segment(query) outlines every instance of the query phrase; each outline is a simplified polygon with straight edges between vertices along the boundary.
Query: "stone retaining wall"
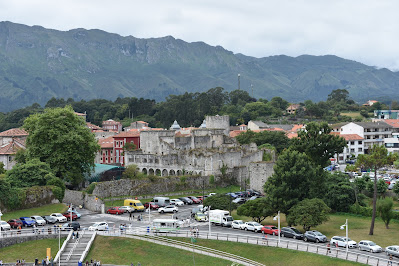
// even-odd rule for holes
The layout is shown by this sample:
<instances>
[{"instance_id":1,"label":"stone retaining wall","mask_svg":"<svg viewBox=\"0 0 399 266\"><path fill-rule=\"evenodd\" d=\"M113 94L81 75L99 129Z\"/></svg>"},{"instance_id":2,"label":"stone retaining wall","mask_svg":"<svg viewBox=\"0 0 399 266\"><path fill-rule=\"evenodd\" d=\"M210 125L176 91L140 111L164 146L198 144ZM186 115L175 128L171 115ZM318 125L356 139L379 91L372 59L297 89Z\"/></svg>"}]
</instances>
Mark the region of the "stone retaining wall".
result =
<instances>
[{"instance_id":1,"label":"stone retaining wall","mask_svg":"<svg viewBox=\"0 0 399 266\"><path fill-rule=\"evenodd\" d=\"M52 235L44 234L39 234L37 235L24 236L12 237L8 237L0 239L0 248L2 248L16 244L22 243L30 241L37 240L53 238L58 238L58 234L50 234Z\"/></svg>"},{"instance_id":2,"label":"stone retaining wall","mask_svg":"<svg viewBox=\"0 0 399 266\"><path fill-rule=\"evenodd\" d=\"M68 204L72 204L76 206L80 206L80 205L89 210L95 212L100 211L100 207L103 202L103 201L94 195L90 195L84 192L65 189L65 195L63 201L63 203Z\"/></svg>"}]
</instances>

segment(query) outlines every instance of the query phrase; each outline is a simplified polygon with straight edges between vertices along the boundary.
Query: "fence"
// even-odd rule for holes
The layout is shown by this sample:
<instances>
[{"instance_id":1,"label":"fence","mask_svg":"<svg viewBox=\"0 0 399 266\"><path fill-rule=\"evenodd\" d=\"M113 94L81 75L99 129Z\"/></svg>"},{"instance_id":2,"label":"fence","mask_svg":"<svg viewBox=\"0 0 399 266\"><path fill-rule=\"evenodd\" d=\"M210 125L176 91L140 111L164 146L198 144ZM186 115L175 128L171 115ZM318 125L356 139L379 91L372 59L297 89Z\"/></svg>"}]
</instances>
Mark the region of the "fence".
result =
<instances>
[{"instance_id":1,"label":"fence","mask_svg":"<svg viewBox=\"0 0 399 266\"><path fill-rule=\"evenodd\" d=\"M37 228L21 229L14 229L1 231L1 235L0 240L13 237L31 236L40 235L52 235L57 234L66 235L73 229L70 227L62 227L64 228L58 227L52 227L44 228L35 227Z\"/></svg>"}]
</instances>

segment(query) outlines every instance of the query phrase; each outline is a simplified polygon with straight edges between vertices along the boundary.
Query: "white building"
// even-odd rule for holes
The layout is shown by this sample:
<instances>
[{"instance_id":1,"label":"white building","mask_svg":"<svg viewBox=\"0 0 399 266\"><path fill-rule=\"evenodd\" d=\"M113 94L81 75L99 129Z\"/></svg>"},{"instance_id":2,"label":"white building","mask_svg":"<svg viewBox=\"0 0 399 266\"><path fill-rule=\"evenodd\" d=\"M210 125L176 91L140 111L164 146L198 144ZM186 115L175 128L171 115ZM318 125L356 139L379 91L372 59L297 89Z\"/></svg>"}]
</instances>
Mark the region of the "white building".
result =
<instances>
[{"instance_id":1,"label":"white building","mask_svg":"<svg viewBox=\"0 0 399 266\"><path fill-rule=\"evenodd\" d=\"M346 162L346 160L348 160L354 157L357 158L359 154L364 154L364 141L363 137L362 137L357 134L336 134L345 139L348 146L344 148L343 153L334 156L334 157L338 163L342 164Z\"/></svg>"},{"instance_id":2,"label":"white building","mask_svg":"<svg viewBox=\"0 0 399 266\"><path fill-rule=\"evenodd\" d=\"M385 138L384 140L384 144L388 151L388 152L393 153L399 153L399 133L392 133L392 138Z\"/></svg>"}]
</instances>

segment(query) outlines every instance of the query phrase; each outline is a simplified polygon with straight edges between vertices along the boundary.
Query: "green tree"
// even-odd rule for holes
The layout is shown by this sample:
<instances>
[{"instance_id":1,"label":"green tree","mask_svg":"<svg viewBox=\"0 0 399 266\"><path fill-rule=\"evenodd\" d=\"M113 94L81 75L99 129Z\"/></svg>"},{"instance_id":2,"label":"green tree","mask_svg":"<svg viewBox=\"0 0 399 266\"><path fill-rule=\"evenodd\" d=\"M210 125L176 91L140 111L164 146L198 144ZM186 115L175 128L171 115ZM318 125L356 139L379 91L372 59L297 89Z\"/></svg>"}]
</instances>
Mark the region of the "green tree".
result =
<instances>
[{"instance_id":1,"label":"green tree","mask_svg":"<svg viewBox=\"0 0 399 266\"><path fill-rule=\"evenodd\" d=\"M362 167L368 169L374 169L374 176L377 177L377 169L387 165L391 165L397 158L397 154L388 154L387 149L383 146L375 145L370 149L369 154L365 154L359 155L355 165L358 167ZM377 178L374 178L373 201L373 208L372 219L370 228L369 235L373 235L376 215L377 193Z\"/></svg>"},{"instance_id":2,"label":"green tree","mask_svg":"<svg viewBox=\"0 0 399 266\"><path fill-rule=\"evenodd\" d=\"M258 133L256 133L250 130L247 131L243 133L242 133L236 137L237 141L241 144L257 143L258 147L264 144L269 144L275 147L277 152L279 153L290 145L290 139L286 136L285 132L275 131L262 131Z\"/></svg>"},{"instance_id":3,"label":"green tree","mask_svg":"<svg viewBox=\"0 0 399 266\"><path fill-rule=\"evenodd\" d=\"M58 196L57 197L60 202L62 202L63 197L64 199L65 191L66 187L65 184L60 178L56 177L52 174L47 174L45 178L47 181L46 185L53 186L59 188L60 192Z\"/></svg>"},{"instance_id":4,"label":"green tree","mask_svg":"<svg viewBox=\"0 0 399 266\"><path fill-rule=\"evenodd\" d=\"M349 92L345 89L337 89L335 90L334 90L328 95L327 102L331 102L335 104L336 103L341 102L345 103L350 99L349 96Z\"/></svg>"},{"instance_id":5,"label":"green tree","mask_svg":"<svg viewBox=\"0 0 399 266\"><path fill-rule=\"evenodd\" d=\"M46 178L54 176L49 165L45 162L41 162L40 160L35 158L35 159L30 160L23 164L19 163L14 166L11 170L7 171L6 175L6 179L9 181L12 186L18 187L22 187L41 186L46 185Z\"/></svg>"},{"instance_id":6,"label":"green tree","mask_svg":"<svg viewBox=\"0 0 399 266\"><path fill-rule=\"evenodd\" d=\"M126 142L124 146L123 145L123 149L127 151L131 151L136 150L137 146L132 142Z\"/></svg>"},{"instance_id":7,"label":"green tree","mask_svg":"<svg viewBox=\"0 0 399 266\"><path fill-rule=\"evenodd\" d=\"M137 165L133 164L129 165L128 165L122 175L124 179L125 178L128 178L133 179L137 178L139 174L139 169L138 171Z\"/></svg>"},{"instance_id":8,"label":"green tree","mask_svg":"<svg viewBox=\"0 0 399 266\"><path fill-rule=\"evenodd\" d=\"M83 180L83 175L91 170L94 166L95 153L99 150L99 146L93 134L86 128L84 120L78 117L70 106L63 108L47 109L42 113L32 115L25 120L24 127L29 133L27 140L27 158L30 159L36 158L43 162L48 163L56 176L69 181L76 185Z\"/></svg>"},{"instance_id":9,"label":"green tree","mask_svg":"<svg viewBox=\"0 0 399 266\"><path fill-rule=\"evenodd\" d=\"M267 198L259 198L259 199L247 201L246 203L238 207L237 212L238 215L251 217L255 222L261 223L266 217L271 216L275 213L273 209L269 207L271 206Z\"/></svg>"},{"instance_id":10,"label":"green tree","mask_svg":"<svg viewBox=\"0 0 399 266\"><path fill-rule=\"evenodd\" d=\"M387 198L380 199L378 200L377 205L377 211L382 220L383 220L387 230L388 228L389 230L389 224L391 220L393 217L393 209L392 211L393 205L393 199L389 197L385 197Z\"/></svg>"},{"instance_id":11,"label":"green tree","mask_svg":"<svg viewBox=\"0 0 399 266\"><path fill-rule=\"evenodd\" d=\"M369 117L369 114L367 110L362 110L361 109L360 114L362 117L367 118Z\"/></svg>"},{"instance_id":12,"label":"green tree","mask_svg":"<svg viewBox=\"0 0 399 266\"><path fill-rule=\"evenodd\" d=\"M379 179L377 182L377 194L379 195L383 195L385 194L388 187L388 185L383 179ZM374 183L372 182L367 182L366 188L369 193L372 194L373 194L374 190Z\"/></svg>"},{"instance_id":13,"label":"green tree","mask_svg":"<svg viewBox=\"0 0 399 266\"><path fill-rule=\"evenodd\" d=\"M298 137L291 140L291 147L295 150L306 153L316 165L319 165L323 167L328 165L330 159L336 154L342 153L343 150L346 145L346 142L344 138L335 135L331 135L331 129L326 122L318 123L312 122L307 124L304 130L298 132Z\"/></svg>"},{"instance_id":14,"label":"green tree","mask_svg":"<svg viewBox=\"0 0 399 266\"><path fill-rule=\"evenodd\" d=\"M399 182L396 182L393 188L393 192L397 194L398 196L399 194Z\"/></svg>"},{"instance_id":15,"label":"green tree","mask_svg":"<svg viewBox=\"0 0 399 266\"><path fill-rule=\"evenodd\" d=\"M306 199L300 202L291 208L287 217L287 221L289 225L301 225L305 231L309 231L311 227L315 227L321 224L329 219L329 213L331 209L320 199L315 198L313 199Z\"/></svg>"},{"instance_id":16,"label":"green tree","mask_svg":"<svg viewBox=\"0 0 399 266\"><path fill-rule=\"evenodd\" d=\"M327 175L326 184L326 193L324 197L324 201L332 210L342 212L347 212L352 204L354 204L356 200L355 197L355 193L354 189L345 174L340 172L336 173Z\"/></svg>"},{"instance_id":17,"label":"green tree","mask_svg":"<svg viewBox=\"0 0 399 266\"><path fill-rule=\"evenodd\" d=\"M4 174L6 171L4 167L5 166L3 162L0 162L0 174Z\"/></svg>"},{"instance_id":18,"label":"green tree","mask_svg":"<svg viewBox=\"0 0 399 266\"><path fill-rule=\"evenodd\" d=\"M287 214L292 207L301 201L308 198L321 197L325 191L324 184L326 172L322 170L320 166L315 166L306 154L288 149L283 151L280 155L274 167L274 174L268 179L264 185L264 191L275 211L281 210L280 211Z\"/></svg>"},{"instance_id":19,"label":"green tree","mask_svg":"<svg viewBox=\"0 0 399 266\"><path fill-rule=\"evenodd\" d=\"M231 205L231 210L233 210L237 208L237 204L231 202L231 197L227 195L223 194L217 194L210 197L206 198L203 204L205 206L211 206L211 209L215 209L228 210L230 207Z\"/></svg>"}]
</instances>

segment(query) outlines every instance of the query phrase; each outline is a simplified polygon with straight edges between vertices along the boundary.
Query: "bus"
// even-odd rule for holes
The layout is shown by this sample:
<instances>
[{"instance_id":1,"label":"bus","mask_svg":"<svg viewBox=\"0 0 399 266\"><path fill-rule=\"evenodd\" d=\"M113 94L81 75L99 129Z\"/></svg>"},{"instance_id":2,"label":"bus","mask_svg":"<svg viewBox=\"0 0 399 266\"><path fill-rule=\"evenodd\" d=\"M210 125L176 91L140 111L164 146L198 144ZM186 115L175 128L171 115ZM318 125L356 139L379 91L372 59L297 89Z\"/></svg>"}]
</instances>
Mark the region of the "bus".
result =
<instances>
[{"instance_id":1,"label":"bus","mask_svg":"<svg viewBox=\"0 0 399 266\"><path fill-rule=\"evenodd\" d=\"M156 232L174 232L179 231L182 225L182 222L174 219L154 219L152 225L152 230Z\"/></svg>"}]
</instances>

